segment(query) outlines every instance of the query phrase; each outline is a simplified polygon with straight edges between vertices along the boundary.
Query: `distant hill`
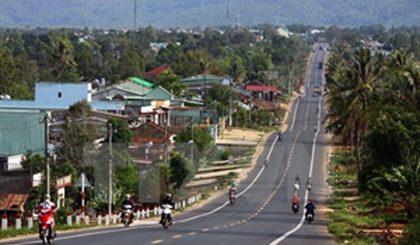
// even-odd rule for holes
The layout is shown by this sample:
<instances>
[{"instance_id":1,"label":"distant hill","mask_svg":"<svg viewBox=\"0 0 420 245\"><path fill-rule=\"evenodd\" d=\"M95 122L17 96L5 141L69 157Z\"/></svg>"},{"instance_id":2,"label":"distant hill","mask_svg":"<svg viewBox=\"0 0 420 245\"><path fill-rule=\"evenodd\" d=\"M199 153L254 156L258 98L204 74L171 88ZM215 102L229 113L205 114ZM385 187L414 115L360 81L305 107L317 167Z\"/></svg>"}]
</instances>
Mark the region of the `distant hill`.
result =
<instances>
[{"instance_id":1,"label":"distant hill","mask_svg":"<svg viewBox=\"0 0 420 245\"><path fill-rule=\"evenodd\" d=\"M375 24L393 25L420 25L420 0L297 0L230 0L230 21L226 16L226 0L138 0L138 26L151 25L158 27L179 27L214 26L235 23L235 18L238 14L241 25L251 25L264 23L277 24L291 24L296 23L316 25L324 25L355 26ZM68 26L83 27L104 27L131 28L133 24L133 16L134 0L0 0L0 26L7 27L19 26L46 27Z\"/></svg>"}]
</instances>

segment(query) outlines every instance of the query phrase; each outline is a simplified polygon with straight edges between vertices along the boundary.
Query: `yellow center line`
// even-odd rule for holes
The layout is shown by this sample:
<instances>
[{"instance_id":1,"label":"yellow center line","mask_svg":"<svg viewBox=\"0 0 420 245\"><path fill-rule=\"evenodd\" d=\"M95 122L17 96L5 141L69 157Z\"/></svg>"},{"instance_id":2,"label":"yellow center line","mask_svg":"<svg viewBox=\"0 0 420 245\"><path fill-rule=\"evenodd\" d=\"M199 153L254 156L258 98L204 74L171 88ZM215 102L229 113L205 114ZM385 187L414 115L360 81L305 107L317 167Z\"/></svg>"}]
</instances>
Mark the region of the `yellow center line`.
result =
<instances>
[{"instance_id":1,"label":"yellow center line","mask_svg":"<svg viewBox=\"0 0 420 245\"><path fill-rule=\"evenodd\" d=\"M151 244L158 244L163 242L163 240L161 239L153 241L152 240Z\"/></svg>"},{"instance_id":2,"label":"yellow center line","mask_svg":"<svg viewBox=\"0 0 420 245\"><path fill-rule=\"evenodd\" d=\"M227 228L227 225L224 225L223 228Z\"/></svg>"},{"instance_id":3,"label":"yellow center line","mask_svg":"<svg viewBox=\"0 0 420 245\"><path fill-rule=\"evenodd\" d=\"M230 223L230 226L234 226L235 224L234 223Z\"/></svg>"},{"instance_id":4,"label":"yellow center line","mask_svg":"<svg viewBox=\"0 0 420 245\"><path fill-rule=\"evenodd\" d=\"M177 234L179 235L174 235L173 238L181 238L182 236L182 234Z\"/></svg>"},{"instance_id":5,"label":"yellow center line","mask_svg":"<svg viewBox=\"0 0 420 245\"><path fill-rule=\"evenodd\" d=\"M235 223L240 224L241 224L241 221L238 221Z\"/></svg>"},{"instance_id":6,"label":"yellow center line","mask_svg":"<svg viewBox=\"0 0 420 245\"><path fill-rule=\"evenodd\" d=\"M219 229L219 227L215 227L212 229L217 230Z\"/></svg>"},{"instance_id":7,"label":"yellow center line","mask_svg":"<svg viewBox=\"0 0 420 245\"><path fill-rule=\"evenodd\" d=\"M204 232L210 231L208 230L210 229L206 228L201 230Z\"/></svg>"},{"instance_id":8,"label":"yellow center line","mask_svg":"<svg viewBox=\"0 0 420 245\"><path fill-rule=\"evenodd\" d=\"M188 234L190 235L193 236L191 235L196 235L196 232L192 232Z\"/></svg>"}]
</instances>

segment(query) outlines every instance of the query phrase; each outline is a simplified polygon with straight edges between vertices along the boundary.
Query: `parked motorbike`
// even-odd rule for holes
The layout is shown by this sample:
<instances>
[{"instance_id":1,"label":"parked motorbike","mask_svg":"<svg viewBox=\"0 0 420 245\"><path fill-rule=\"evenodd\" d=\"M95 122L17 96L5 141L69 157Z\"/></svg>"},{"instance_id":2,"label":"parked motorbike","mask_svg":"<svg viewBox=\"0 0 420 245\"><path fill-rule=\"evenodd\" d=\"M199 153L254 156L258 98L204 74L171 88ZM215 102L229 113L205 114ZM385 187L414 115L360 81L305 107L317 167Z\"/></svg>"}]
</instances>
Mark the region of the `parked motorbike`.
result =
<instances>
[{"instance_id":1,"label":"parked motorbike","mask_svg":"<svg viewBox=\"0 0 420 245\"><path fill-rule=\"evenodd\" d=\"M55 223L54 218L55 208L53 209L49 208L43 208L40 210L39 219L39 236L43 244L46 244L46 242L50 245L56 236Z\"/></svg>"},{"instance_id":2,"label":"parked motorbike","mask_svg":"<svg viewBox=\"0 0 420 245\"><path fill-rule=\"evenodd\" d=\"M299 205L297 204L293 204L292 209L292 210L296 215L299 211Z\"/></svg>"},{"instance_id":3,"label":"parked motorbike","mask_svg":"<svg viewBox=\"0 0 420 245\"><path fill-rule=\"evenodd\" d=\"M310 225L311 223L314 219L314 215L312 213L308 213L306 216L306 220L307 220Z\"/></svg>"},{"instance_id":4,"label":"parked motorbike","mask_svg":"<svg viewBox=\"0 0 420 245\"><path fill-rule=\"evenodd\" d=\"M171 212L172 206L168 204L164 204L163 206L162 204L162 211L164 216L162 221L162 225L164 229L170 229L168 228L172 225L172 221L170 217L171 216Z\"/></svg>"},{"instance_id":5,"label":"parked motorbike","mask_svg":"<svg viewBox=\"0 0 420 245\"><path fill-rule=\"evenodd\" d=\"M132 206L130 205L125 205L123 206L122 219L122 223L123 223L125 227L129 227L129 226L132 222Z\"/></svg>"}]
</instances>

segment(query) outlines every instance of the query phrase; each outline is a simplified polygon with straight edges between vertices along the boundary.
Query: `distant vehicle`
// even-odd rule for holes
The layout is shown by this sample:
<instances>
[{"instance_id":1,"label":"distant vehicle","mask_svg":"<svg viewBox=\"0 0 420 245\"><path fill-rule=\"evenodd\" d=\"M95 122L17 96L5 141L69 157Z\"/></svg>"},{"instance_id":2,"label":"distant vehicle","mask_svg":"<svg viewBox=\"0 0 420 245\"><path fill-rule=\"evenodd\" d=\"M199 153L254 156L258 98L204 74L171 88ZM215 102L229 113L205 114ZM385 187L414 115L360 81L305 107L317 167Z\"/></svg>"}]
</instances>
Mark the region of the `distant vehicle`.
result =
<instances>
[{"instance_id":1,"label":"distant vehicle","mask_svg":"<svg viewBox=\"0 0 420 245\"><path fill-rule=\"evenodd\" d=\"M318 68L321 69L323 69L323 62L319 62L318 64Z\"/></svg>"},{"instance_id":2,"label":"distant vehicle","mask_svg":"<svg viewBox=\"0 0 420 245\"><path fill-rule=\"evenodd\" d=\"M321 88L319 85L315 85L313 89L313 94L315 94L317 95L313 97L315 97L319 95L320 97L322 95Z\"/></svg>"},{"instance_id":3,"label":"distant vehicle","mask_svg":"<svg viewBox=\"0 0 420 245\"><path fill-rule=\"evenodd\" d=\"M323 50L323 47L321 46L319 46L319 50Z\"/></svg>"},{"instance_id":4,"label":"distant vehicle","mask_svg":"<svg viewBox=\"0 0 420 245\"><path fill-rule=\"evenodd\" d=\"M312 97L317 97L318 95L315 91L312 95Z\"/></svg>"}]
</instances>

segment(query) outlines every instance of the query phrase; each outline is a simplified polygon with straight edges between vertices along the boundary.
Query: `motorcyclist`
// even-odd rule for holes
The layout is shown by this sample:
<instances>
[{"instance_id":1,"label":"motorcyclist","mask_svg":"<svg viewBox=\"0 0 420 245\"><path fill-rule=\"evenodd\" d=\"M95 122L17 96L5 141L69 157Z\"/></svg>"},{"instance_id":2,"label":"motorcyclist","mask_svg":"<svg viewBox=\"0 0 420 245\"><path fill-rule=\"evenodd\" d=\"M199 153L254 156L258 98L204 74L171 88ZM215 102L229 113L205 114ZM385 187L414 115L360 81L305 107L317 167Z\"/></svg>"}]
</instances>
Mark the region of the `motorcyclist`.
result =
<instances>
[{"instance_id":1,"label":"motorcyclist","mask_svg":"<svg viewBox=\"0 0 420 245\"><path fill-rule=\"evenodd\" d=\"M174 207L174 203L173 201L170 193L168 193L168 195L167 193L165 197L161 202L161 204L160 204L163 209L163 205L169 204L170 205L173 207ZM161 219L159 223L161 224L163 223L164 215L165 215L163 211L161 215ZM172 222L172 218L170 213L168 216L169 220L169 222Z\"/></svg>"},{"instance_id":2,"label":"motorcyclist","mask_svg":"<svg viewBox=\"0 0 420 245\"><path fill-rule=\"evenodd\" d=\"M306 188L309 189L313 188L312 187L312 182L311 177L308 177L306 184Z\"/></svg>"},{"instance_id":3,"label":"motorcyclist","mask_svg":"<svg viewBox=\"0 0 420 245\"><path fill-rule=\"evenodd\" d=\"M278 133L278 139L281 140L282 138L282 132L280 130Z\"/></svg>"},{"instance_id":4,"label":"motorcyclist","mask_svg":"<svg viewBox=\"0 0 420 245\"><path fill-rule=\"evenodd\" d=\"M237 189L236 186L237 185L236 182L233 182L229 190L229 196L236 196Z\"/></svg>"},{"instance_id":5,"label":"motorcyclist","mask_svg":"<svg viewBox=\"0 0 420 245\"><path fill-rule=\"evenodd\" d=\"M311 199L309 199L307 205L305 207L306 210L305 217L309 214L312 214L314 218L315 216L315 212L314 214L315 207Z\"/></svg>"},{"instance_id":6,"label":"motorcyclist","mask_svg":"<svg viewBox=\"0 0 420 245\"><path fill-rule=\"evenodd\" d=\"M316 133L318 129L317 126L314 126L314 130Z\"/></svg>"},{"instance_id":7,"label":"motorcyclist","mask_svg":"<svg viewBox=\"0 0 420 245\"><path fill-rule=\"evenodd\" d=\"M299 191L300 187L299 183L297 182L295 182L294 187L294 191L297 192Z\"/></svg>"},{"instance_id":8,"label":"motorcyclist","mask_svg":"<svg viewBox=\"0 0 420 245\"><path fill-rule=\"evenodd\" d=\"M134 210L135 205L134 204L133 200L132 200L130 195L128 194L127 193L125 200L123 201L121 206L123 210L129 209L131 212L131 221L133 220ZM123 211L121 214L121 220L123 216ZM131 206L131 208L126 207L128 206Z\"/></svg>"},{"instance_id":9,"label":"motorcyclist","mask_svg":"<svg viewBox=\"0 0 420 245\"><path fill-rule=\"evenodd\" d=\"M44 198L44 202L40 203L40 204L38 207L38 211L40 215L50 215L56 211L56 207L55 203L51 202L51 198L49 194L45 194ZM53 223L51 225L54 238L56 234L55 225L55 221L53 216L52 215ZM41 224L39 224L40 228L41 231ZM44 212L41 212L42 211Z\"/></svg>"},{"instance_id":10,"label":"motorcyclist","mask_svg":"<svg viewBox=\"0 0 420 245\"><path fill-rule=\"evenodd\" d=\"M297 194L298 193L295 193L292 201L292 209L294 205L297 205L298 209L300 208L300 200Z\"/></svg>"}]
</instances>

